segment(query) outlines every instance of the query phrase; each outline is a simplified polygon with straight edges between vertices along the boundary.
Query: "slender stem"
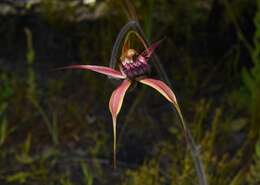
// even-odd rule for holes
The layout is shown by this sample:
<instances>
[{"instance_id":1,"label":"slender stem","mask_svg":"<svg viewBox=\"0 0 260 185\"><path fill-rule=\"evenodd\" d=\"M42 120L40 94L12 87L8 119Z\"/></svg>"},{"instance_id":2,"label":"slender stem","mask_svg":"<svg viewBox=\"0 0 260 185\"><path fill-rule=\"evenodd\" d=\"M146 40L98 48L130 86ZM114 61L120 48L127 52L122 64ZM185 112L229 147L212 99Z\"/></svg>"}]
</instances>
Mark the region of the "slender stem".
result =
<instances>
[{"instance_id":1,"label":"slender stem","mask_svg":"<svg viewBox=\"0 0 260 185\"><path fill-rule=\"evenodd\" d=\"M197 147L195 142L190 131L187 126L182 114L182 113L178 104L176 104L178 103L174 104L175 109L178 115L180 121L183 128L184 134L190 149L193 161L194 161L195 167L199 182L200 185L207 185L207 180L205 171L203 163L200 156L200 152L198 147Z\"/></svg>"},{"instance_id":2,"label":"slender stem","mask_svg":"<svg viewBox=\"0 0 260 185\"><path fill-rule=\"evenodd\" d=\"M144 28L147 40L150 42L151 42L152 25L152 18L154 10L155 2L155 0L151 0L149 1L148 2L147 9L148 9L147 13L144 19L145 19L144 24Z\"/></svg>"}]
</instances>

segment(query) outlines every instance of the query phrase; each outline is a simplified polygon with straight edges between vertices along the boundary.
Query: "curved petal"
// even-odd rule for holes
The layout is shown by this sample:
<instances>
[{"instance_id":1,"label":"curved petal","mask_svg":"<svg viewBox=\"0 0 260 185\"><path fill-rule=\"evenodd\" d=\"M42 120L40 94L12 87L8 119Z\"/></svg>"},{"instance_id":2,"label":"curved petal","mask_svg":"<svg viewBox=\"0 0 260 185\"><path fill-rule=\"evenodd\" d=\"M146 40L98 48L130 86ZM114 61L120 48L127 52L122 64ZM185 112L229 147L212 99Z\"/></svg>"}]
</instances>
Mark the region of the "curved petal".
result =
<instances>
[{"instance_id":1,"label":"curved petal","mask_svg":"<svg viewBox=\"0 0 260 185\"><path fill-rule=\"evenodd\" d=\"M130 87L131 83L132 82L127 79L125 79L117 89L113 91L111 98L110 97L109 108L112 116L113 124L113 132L114 136L113 153L113 163L114 169L116 166L116 120L118 113L119 113L122 106L123 100L127 90Z\"/></svg>"},{"instance_id":2,"label":"curved petal","mask_svg":"<svg viewBox=\"0 0 260 185\"><path fill-rule=\"evenodd\" d=\"M155 89L160 93L169 101L174 104L177 104L177 101L175 95L168 85L167 85L162 81L154 79L148 78L143 79L138 81L149 86Z\"/></svg>"},{"instance_id":3,"label":"curved petal","mask_svg":"<svg viewBox=\"0 0 260 185\"><path fill-rule=\"evenodd\" d=\"M108 76L120 79L124 79L127 77L119 71L113 69L109 67L102 66L90 65L71 65L69 66L64 67L60 68L57 69L76 69L89 70L94 71L99 73L104 74Z\"/></svg>"},{"instance_id":4,"label":"curved petal","mask_svg":"<svg viewBox=\"0 0 260 185\"><path fill-rule=\"evenodd\" d=\"M162 39L152 44L151 46L141 53L141 56L145 57L147 59L151 56L154 51L164 39Z\"/></svg>"}]
</instances>

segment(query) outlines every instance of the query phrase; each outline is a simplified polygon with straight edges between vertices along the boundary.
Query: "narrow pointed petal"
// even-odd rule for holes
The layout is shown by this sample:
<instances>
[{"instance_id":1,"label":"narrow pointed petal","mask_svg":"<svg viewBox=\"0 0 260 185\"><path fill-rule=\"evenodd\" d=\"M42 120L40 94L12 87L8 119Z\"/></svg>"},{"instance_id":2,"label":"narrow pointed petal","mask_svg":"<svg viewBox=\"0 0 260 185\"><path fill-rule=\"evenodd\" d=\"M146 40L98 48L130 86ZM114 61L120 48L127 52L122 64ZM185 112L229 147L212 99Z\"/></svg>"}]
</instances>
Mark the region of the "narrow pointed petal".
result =
<instances>
[{"instance_id":1,"label":"narrow pointed petal","mask_svg":"<svg viewBox=\"0 0 260 185\"><path fill-rule=\"evenodd\" d=\"M109 67L102 66L90 65L71 65L69 66L68 66L60 68L58 69L74 69L89 70L94 71L99 73L104 74L111 77L120 79L124 79L127 77L119 71L113 69Z\"/></svg>"},{"instance_id":2,"label":"narrow pointed petal","mask_svg":"<svg viewBox=\"0 0 260 185\"><path fill-rule=\"evenodd\" d=\"M162 39L154 43L147 49L140 54L147 59L151 56L154 51L164 39Z\"/></svg>"},{"instance_id":3,"label":"narrow pointed petal","mask_svg":"<svg viewBox=\"0 0 260 185\"><path fill-rule=\"evenodd\" d=\"M143 79L138 81L149 86L155 89L160 93L169 101L174 104L177 104L177 101L175 95L168 85L167 85L162 81L154 79L148 78Z\"/></svg>"},{"instance_id":4,"label":"narrow pointed petal","mask_svg":"<svg viewBox=\"0 0 260 185\"><path fill-rule=\"evenodd\" d=\"M112 94L111 99L110 97L109 108L112 116L113 124L113 132L114 136L113 151L113 166L115 169L116 165L116 121L118 113L119 113L122 106L123 100L127 90L130 87L131 83L132 82L127 79L125 79L122 83Z\"/></svg>"}]
</instances>

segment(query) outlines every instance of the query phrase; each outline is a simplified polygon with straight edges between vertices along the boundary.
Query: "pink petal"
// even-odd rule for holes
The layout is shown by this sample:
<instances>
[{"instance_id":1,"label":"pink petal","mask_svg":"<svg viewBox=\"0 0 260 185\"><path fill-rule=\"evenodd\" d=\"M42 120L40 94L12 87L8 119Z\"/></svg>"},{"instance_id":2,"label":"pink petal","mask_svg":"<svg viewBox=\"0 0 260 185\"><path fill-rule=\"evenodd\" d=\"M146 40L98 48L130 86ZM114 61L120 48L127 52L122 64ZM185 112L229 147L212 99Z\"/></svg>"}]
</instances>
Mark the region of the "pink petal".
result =
<instances>
[{"instance_id":1,"label":"pink petal","mask_svg":"<svg viewBox=\"0 0 260 185\"><path fill-rule=\"evenodd\" d=\"M123 100L127 90L130 87L131 83L132 82L126 79L122 83L112 94L111 99L110 97L109 108L112 115L113 125L114 142L113 147L113 165L115 168L116 164L116 120L118 113L119 113L122 106Z\"/></svg>"},{"instance_id":2,"label":"pink petal","mask_svg":"<svg viewBox=\"0 0 260 185\"><path fill-rule=\"evenodd\" d=\"M100 66L92 65L70 65L72 66L68 66L60 68L58 69L76 69L89 70L97 72L109 76L120 79L124 79L127 77L119 71L113 69L109 67Z\"/></svg>"},{"instance_id":3,"label":"pink petal","mask_svg":"<svg viewBox=\"0 0 260 185\"><path fill-rule=\"evenodd\" d=\"M175 96L173 92L168 85L167 85L163 82L159 80L148 78L143 79L138 81L149 86L155 89L160 93L169 101L174 104L177 104L177 101Z\"/></svg>"},{"instance_id":4,"label":"pink petal","mask_svg":"<svg viewBox=\"0 0 260 185\"><path fill-rule=\"evenodd\" d=\"M146 59L150 57L154 51L159 45L163 40L163 39L160 40L154 43L147 49L141 53L142 56L146 58Z\"/></svg>"}]
</instances>

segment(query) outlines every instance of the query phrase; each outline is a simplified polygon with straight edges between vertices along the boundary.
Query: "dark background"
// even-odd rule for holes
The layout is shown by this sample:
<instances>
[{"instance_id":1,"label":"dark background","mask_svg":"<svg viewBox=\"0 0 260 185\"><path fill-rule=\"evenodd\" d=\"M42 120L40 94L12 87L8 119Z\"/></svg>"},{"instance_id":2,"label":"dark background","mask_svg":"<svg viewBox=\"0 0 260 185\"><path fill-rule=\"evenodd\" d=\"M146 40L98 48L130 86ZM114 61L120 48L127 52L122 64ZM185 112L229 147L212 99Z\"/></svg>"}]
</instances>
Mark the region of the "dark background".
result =
<instances>
[{"instance_id":1,"label":"dark background","mask_svg":"<svg viewBox=\"0 0 260 185\"><path fill-rule=\"evenodd\" d=\"M113 45L122 27L130 20L136 16L145 34L148 41L152 42L165 38L156 51L162 65L170 80L188 126L199 148L209 185L258 185L260 181L260 117L259 113L260 97L260 0L154 0L126 2L128 1L97 1L92 4L88 1L72 0L1 0L0 5L0 180L1 185L25 184L30 185L80 185L104 184L143 185L183 185L198 184L195 168L187 142L171 105L154 90L138 85L127 93L122 109L118 118L118 164L116 170L112 170L112 147L113 141L112 122L108 107L109 98L119 82L112 82L104 76L92 72L75 70L69 71L54 71L55 68L73 64L88 64L108 66ZM151 76L163 80L153 66Z\"/></svg>"}]
</instances>

